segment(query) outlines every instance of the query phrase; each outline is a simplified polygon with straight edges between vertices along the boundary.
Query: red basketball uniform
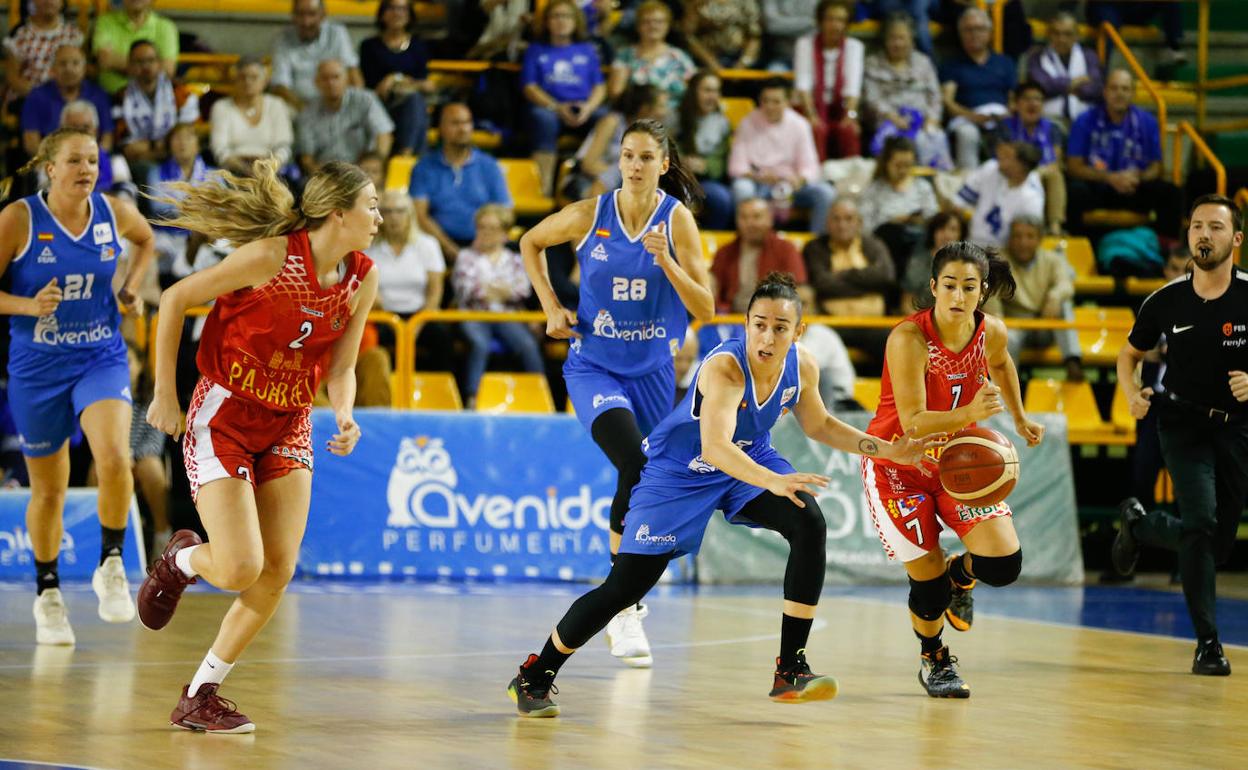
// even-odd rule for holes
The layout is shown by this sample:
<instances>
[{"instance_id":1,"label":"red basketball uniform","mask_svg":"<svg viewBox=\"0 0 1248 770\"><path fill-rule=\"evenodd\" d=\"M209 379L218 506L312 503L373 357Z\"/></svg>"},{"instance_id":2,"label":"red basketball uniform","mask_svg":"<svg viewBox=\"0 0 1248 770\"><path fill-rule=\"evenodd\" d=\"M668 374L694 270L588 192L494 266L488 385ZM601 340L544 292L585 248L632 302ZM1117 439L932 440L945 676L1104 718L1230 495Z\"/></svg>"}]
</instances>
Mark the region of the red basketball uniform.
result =
<instances>
[{"instance_id":1,"label":"red basketball uniform","mask_svg":"<svg viewBox=\"0 0 1248 770\"><path fill-rule=\"evenodd\" d=\"M937 546L942 525L962 537L981 521L1011 514L1007 503L984 507L969 507L955 500L945 492L934 469L931 476L926 476L916 468L897 465L885 460L862 457L862 476L869 509L878 534L890 558L907 562L921 557ZM927 358L925 369L926 410L948 411L971 402L987 378L986 333L983 313L975 312L976 327L968 344L959 352L950 351L941 342L935 326L933 309L912 314L906 320L918 326L926 338ZM880 405L865 432L891 441L903 433L896 408L889 370L886 361L882 375ZM939 449L929 453L933 462L939 459Z\"/></svg>"},{"instance_id":2,"label":"red basketball uniform","mask_svg":"<svg viewBox=\"0 0 1248 770\"><path fill-rule=\"evenodd\" d=\"M350 303L373 263L361 252L352 252L344 261L345 273L337 284L323 289L316 272L306 229L287 235L287 257L280 272L263 286L238 290L218 298L205 323L196 360L201 375L188 410L184 449L185 465L193 496L206 483L231 476L258 485L300 468L312 469L310 410L329 352L351 319Z\"/></svg>"}]
</instances>

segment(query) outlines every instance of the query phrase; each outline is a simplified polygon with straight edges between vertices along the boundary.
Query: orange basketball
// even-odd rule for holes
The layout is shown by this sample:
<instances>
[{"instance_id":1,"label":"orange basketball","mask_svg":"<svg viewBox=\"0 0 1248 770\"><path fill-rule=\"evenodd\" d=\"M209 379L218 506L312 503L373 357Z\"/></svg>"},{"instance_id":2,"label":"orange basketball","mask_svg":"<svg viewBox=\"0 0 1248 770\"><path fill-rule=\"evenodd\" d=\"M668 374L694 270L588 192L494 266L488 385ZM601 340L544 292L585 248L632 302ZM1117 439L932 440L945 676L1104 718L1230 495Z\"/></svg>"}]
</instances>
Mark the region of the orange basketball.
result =
<instances>
[{"instance_id":1,"label":"orange basketball","mask_svg":"<svg viewBox=\"0 0 1248 770\"><path fill-rule=\"evenodd\" d=\"M1015 448L1005 436L995 430L979 427L970 427L956 433L944 447L939 460L939 473L941 484L950 496L967 506L983 507L995 505L1005 499L1013 489L1019 477L1019 460Z\"/></svg>"}]
</instances>

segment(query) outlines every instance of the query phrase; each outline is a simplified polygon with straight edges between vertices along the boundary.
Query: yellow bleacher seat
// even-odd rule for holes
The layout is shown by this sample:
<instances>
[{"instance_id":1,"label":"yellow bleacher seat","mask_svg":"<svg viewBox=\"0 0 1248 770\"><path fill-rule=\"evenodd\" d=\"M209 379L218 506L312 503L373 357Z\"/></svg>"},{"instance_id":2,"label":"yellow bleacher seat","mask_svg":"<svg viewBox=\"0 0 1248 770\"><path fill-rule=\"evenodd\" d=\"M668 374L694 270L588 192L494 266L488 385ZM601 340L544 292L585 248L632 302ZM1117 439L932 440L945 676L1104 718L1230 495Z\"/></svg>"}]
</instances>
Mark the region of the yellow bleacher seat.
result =
<instances>
[{"instance_id":1,"label":"yellow bleacher seat","mask_svg":"<svg viewBox=\"0 0 1248 770\"><path fill-rule=\"evenodd\" d=\"M1134 321L1134 312L1128 307L1111 307L1081 306L1075 308L1075 322L1088 322L1124 324L1127 328L1117 329L1082 329L1077 332L1084 362L1092 365L1107 366L1115 364L1119 353L1129 334L1130 326Z\"/></svg>"},{"instance_id":2,"label":"yellow bleacher seat","mask_svg":"<svg viewBox=\"0 0 1248 770\"><path fill-rule=\"evenodd\" d=\"M545 375L538 373L515 373L491 372L485 374L480 384L477 397L477 411L495 414L508 413L528 413L551 414L555 412L553 400Z\"/></svg>"},{"instance_id":3,"label":"yellow bleacher seat","mask_svg":"<svg viewBox=\"0 0 1248 770\"><path fill-rule=\"evenodd\" d=\"M1073 382L1050 379L1032 379L1028 384L1023 405L1028 413L1057 412L1065 414L1067 420L1068 442L1074 444L1121 444L1128 443L1123 435L1102 419L1089 383L1085 382Z\"/></svg>"},{"instance_id":4,"label":"yellow bleacher seat","mask_svg":"<svg viewBox=\"0 0 1248 770\"><path fill-rule=\"evenodd\" d=\"M1121 388L1115 387L1113 399L1111 405L1111 417L1110 421L1114 429L1130 437L1133 442L1136 434L1137 421L1130 415L1126 398Z\"/></svg>"},{"instance_id":5,"label":"yellow bleacher seat","mask_svg":"<svg viewBox=\"0 0 1248 770\"><path fill-rule=\"evenodd\" d=\"M413 375L412 400L412 408L424 410L448 410L455 411L462 410L463 405L454 375L444 372L418 372Z\"/></svg>"},{"instance_id":6,"label":"yellow bleacher seat","mask_svg":"<svg viewBox=\"0 0 1248 770\"><path fill-rule=\"evenodd\" d=\"M385 182L386 191L395 190L405 191L409 190L412 173L418 159L416 156L392 156L388 163Z\"/></svg>"},{"instance_id":7,"label":"yellow bleacher seat","mask_svg":"<svg viewBox=\"0 0 1248 770\"><path fill-rule=\"evenodd\" d=\"M735 232L731 231L718 231L704 230L700 232L703 248L703 256L705 261L708 265L712 263L719 248L731 242L736 236Z\"/></svg>"},{"instance_id":8,"label":"yellow bleacher seat","mask_svg":"<svg viewBox=\"0 0 1248 770\"><path fill-rule=\"evenodd\" d=\"M1143 213L1128 210L1108 209L1099 208L1085 211L1083 215L1083 224L1088 227L1100 227L1120 229L1144 226L1148 226L1150 222L1150 217Z\"/></svg>"},{"instance_id":9,"label":"yellow bleacher seat","mask_svg":"<svg viewBox=\"0 0 1248 770\"><path fill-rule=\"evenodd\" d=\"M721 101L726 116L729 120L731 126L735 130L741 120L755 108L755 104L754 100L748 97L725 97Z\"/></svg>"},{"instance_id":10,"label":"yellow bleacher seat","mask_svg":"<svg viewBox=\"0 0 1248 770\"><path fill-rule=\"evenodd\" d=\"M1075 288L1077 293L1086 294L1090 293L1099 294L1113 293L1114 285L1113 277L1098 275L1092 243L1086 237L1060 237L1048 236L1042 243L1043 248L1064 251L1067 259L1075 273Z\"/></svg>"},{"instance_id":11,"label":"yellow bleacher seat","mask_svg":"<svg viewBox=\"0 0 1248 770\"><path fill-rule=\"evenodd\" d=\"M540 176L536 162L531 159L499 159L507 185L512 195L516 214L520 216L542 216L550 212L554 206L554 200L542 193Z\"/></svg>"},{"instance_id":12,"label":"yellow bleacher seat","mask_svg":"<svg viewBox=\"0 0 1248 770\"><path fill-rule=\"evenodd\" d=\"M881 396L881 378L866 378L860 377L855 379L854 388L854 399L868 411L874 412L878 407Z\"/></svg>"},{"instance_id":13,"label":"yellow bleacher seat","mask_svg":"<svg viewBox=\"0 0 1248 770\"><path fill-rule=\"evenodd\" d=\"M812 240L816 237L813 233L802 231L781 231L779 234L787 240L793 243L800 252L808 242Z\"/></svg>"}]
</instances>

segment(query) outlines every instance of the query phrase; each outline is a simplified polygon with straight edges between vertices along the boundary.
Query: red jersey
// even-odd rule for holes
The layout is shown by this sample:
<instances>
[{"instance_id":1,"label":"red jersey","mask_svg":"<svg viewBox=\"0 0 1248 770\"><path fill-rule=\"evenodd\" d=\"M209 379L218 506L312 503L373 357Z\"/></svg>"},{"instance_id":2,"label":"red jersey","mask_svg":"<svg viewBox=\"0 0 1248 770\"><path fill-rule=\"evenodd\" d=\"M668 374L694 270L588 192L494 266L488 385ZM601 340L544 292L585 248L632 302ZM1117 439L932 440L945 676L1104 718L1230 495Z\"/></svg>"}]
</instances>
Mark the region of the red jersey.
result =
<instances>
[{"instance_id":1,"label":"red jersey","mask_svg":"<svg viewBox=\"0 0 1248 770\"><path fill-rule=\"evenodd\" d=\"M934 309L927 309L911 315L905 320L917 324L926 339L927 353L925 372L926 410L935 411L950 411L971 401L987 378L986 335L984 313L975 311L975 329L967 345L959 352L950 351L941 342L934 321ZM875 415L865 431L871 435L891 440L901 435L903 431L897 413L888 365L886 360L881 378L881 399Z\"/></svg>"},{"instance_id":2,"label":"red jersey","mask_svg":"<svg viewBox=\"0 0 1248 770\"><path fill-rule=\"evenodd\" d=\"M226 388L233 394L259 403L276 411L293 411L309 407L319 386L324 361L335 341L343 334L351 317L350 302L374 263L361 252L353 252L343 261L347 272L337 284L324 289L318 280L306 229L287 235L287 257L280 272L265 285L236 291L218 298L204 326L196 359L201 375Z\"/></svg>"}]
</instances>

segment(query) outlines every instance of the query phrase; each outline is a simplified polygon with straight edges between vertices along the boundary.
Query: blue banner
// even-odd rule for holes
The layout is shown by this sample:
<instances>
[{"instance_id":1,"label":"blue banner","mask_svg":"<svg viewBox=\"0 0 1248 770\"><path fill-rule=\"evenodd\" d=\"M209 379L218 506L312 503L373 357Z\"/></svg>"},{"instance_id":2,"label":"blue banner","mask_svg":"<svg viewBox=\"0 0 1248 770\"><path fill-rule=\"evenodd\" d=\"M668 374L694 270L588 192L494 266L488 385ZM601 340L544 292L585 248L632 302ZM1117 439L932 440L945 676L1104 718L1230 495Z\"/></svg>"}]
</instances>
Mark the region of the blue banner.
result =
<instances>
[{"instance_id":1,"label":"blue banner","mask_svg":"<svg viewBox=\"0 0 1248 770\"><path fill-rule=\"evenodd\" d=\"M299 565L304 574L361 576L474 577L580 580L604 577L609 568L609 510L616 483L615 470L574 417L568 416L489 416L472 413L401 412L385 410L358 410L355 415L363 436L351 457L335 457L322 448L335 429L332 412L317 409L312 420L317 450L310 516Z\"/></svg>"},{"instance_id":2,"label":"blue banner","mask_svg":"<svg viewBox=\"0 0 1248 770\"><path fill-rule=\"evenodd\" d=\"M98 564L102 540L97 510L97 490L93 488L71 488L67 493L63 516L64 529L59 557L58 573L62 579L89 579ZM34 578L34 559L25 515L30 496L29 489L0 490L0 580L30 580ZM122 554L127 574L132 581L144 577L146 560L137 506L132 498L128 518L126 541Z\"/></svg>"}]
</instances>

